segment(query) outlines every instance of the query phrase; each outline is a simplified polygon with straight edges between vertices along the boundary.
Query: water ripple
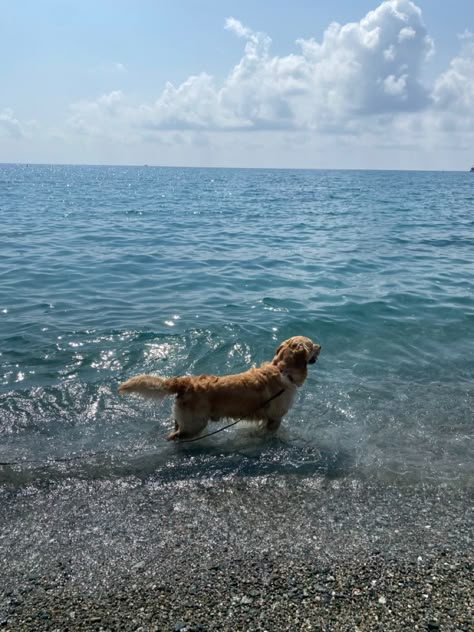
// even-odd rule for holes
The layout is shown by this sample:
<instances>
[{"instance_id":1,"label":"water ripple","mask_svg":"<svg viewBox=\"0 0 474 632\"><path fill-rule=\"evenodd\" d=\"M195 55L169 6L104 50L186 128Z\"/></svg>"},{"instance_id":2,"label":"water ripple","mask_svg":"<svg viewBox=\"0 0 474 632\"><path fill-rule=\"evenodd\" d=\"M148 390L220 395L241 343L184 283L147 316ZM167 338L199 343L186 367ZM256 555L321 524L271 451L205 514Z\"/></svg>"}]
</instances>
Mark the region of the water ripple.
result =
<instances>
[{"instance_id":1,"label":"water ripple","mask_svg":"<svg viewBox=\"0 0 474 632\"><path fill-rule=\"evenodd\" d=\"M363 476L447 480L471 480L474 340L473 181L469 174L217 170L15 166L0 165L2 238L0 259L0 460L46 460L101 451L106 460L132 468L183 469L187 472L298 470L316 471L321 463L344 462L339 471ZM226 432L192 449L176 449L162 441L170 426L170 401L158 406L138 400L116 398L116 384L136 372L168 374L237 372L270 358L279 341L297 332L321 341L324 350L274 444L246 427Z\"/></svg>"}]
</instances>

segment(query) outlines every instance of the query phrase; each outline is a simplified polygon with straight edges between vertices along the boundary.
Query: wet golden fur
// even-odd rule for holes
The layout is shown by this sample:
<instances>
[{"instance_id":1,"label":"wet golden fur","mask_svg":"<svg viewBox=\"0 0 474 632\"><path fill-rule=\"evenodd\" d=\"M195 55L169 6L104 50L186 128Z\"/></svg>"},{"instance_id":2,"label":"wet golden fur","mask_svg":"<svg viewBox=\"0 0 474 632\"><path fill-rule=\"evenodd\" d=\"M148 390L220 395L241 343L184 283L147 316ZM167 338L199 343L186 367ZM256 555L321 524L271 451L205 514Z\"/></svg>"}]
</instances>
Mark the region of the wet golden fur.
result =
<instances>
[{"instance_id":1,"label":"wet golden fur","mask_svg":"<svg viewBox=\"0 0 474 632\"><path fill-rule=\"evenodd\" d=\"M209 420L216 421L222 418L230 418L264 422L267 429L272 431L277 430L283 417L291 407L297 388L303 385L307 375L307 365L316 361L320 351L320 346L304 336L295 336L283 342L278 348L272 361L242 373L218 377L207 375L164 378L148 375L138 375L121 384L118 389L118 393L137 393L148 397L161 398L175 394L174 410L175 430L168 436L167 440L188 439L199 434L206 426ZM284 391L269 402L267 401L281 391Z\"/></svg>"}]
</instances>

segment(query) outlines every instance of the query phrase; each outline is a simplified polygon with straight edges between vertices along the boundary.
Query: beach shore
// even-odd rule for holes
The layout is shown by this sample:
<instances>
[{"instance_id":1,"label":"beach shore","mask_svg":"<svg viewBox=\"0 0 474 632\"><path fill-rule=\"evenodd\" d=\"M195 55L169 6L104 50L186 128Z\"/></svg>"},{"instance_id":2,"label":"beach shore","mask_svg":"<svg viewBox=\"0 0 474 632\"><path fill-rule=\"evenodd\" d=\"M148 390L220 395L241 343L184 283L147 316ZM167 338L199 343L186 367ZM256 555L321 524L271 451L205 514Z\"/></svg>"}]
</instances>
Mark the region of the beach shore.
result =
<instances>
[{"instance_id":1,"label":"beach shore","mask_svg":"<svg viewBox=\"0 0 474 632\"><path fill-rule=\"evenodd\" d=\"M0 498L0 626L2 630L140 630L144 631L267 630L472 630L474 574L472 495L467 491L445 487L387 485L354 480L272 475L267 477L196 478L164 482L158 477L85 480L76 478L19 487L4 485Z\"/></svg>"}]
</instances>

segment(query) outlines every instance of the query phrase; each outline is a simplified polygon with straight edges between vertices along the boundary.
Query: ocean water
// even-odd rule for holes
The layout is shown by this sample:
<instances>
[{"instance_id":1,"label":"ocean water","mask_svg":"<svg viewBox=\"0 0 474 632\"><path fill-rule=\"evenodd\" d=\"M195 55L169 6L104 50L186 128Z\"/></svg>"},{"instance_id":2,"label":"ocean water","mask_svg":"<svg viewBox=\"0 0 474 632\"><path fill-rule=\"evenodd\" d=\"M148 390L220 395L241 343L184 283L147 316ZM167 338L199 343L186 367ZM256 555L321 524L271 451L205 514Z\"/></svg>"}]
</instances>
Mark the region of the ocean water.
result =
<instances>
[{"instance_id":1,"label":"ocean water","mask_svg":"<svg viewBox=\"0 0 474 632\"><path fill-rule=\"evenodd\" d=\"M468 173L203 169L0 165L0 463L0 480L23 482L26 477L154 475L170 478L297 474L382 480L397 485L432 483L466 487L474 482L474 176ZM322 344L322 352L276 437L268 437L247 423L189 445L170 445L164 440L172 425L170 400L160 403L116 396L117 384L135 374L145 372L167 375L239 372L270 358L280 341L296 333L308 336Z\"/></svg>"}]
</instances>

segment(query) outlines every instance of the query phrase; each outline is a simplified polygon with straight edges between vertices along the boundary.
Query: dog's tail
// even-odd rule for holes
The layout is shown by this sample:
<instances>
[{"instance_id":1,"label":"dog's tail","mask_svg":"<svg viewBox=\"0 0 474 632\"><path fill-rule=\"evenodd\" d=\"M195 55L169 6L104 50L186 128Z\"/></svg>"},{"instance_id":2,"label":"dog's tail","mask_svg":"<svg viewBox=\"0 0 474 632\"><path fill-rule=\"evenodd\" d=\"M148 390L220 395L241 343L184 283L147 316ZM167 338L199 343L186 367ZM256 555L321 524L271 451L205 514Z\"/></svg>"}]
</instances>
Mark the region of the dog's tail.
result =
<instances>
[{"instance_id":1,"label":"dog's tail","mask_svg":"<svg viewBox=\"0 0 474 632\"><path fill-rule=\"evenodd\" d=\"M162 378L157 376L145 375L139 375L131 378L121 384L118 388L118 394L136 393L150 398L161 399L174 394L179 394L186 390L187 381L187 377Z\"/></svg>"}]
</instances>

